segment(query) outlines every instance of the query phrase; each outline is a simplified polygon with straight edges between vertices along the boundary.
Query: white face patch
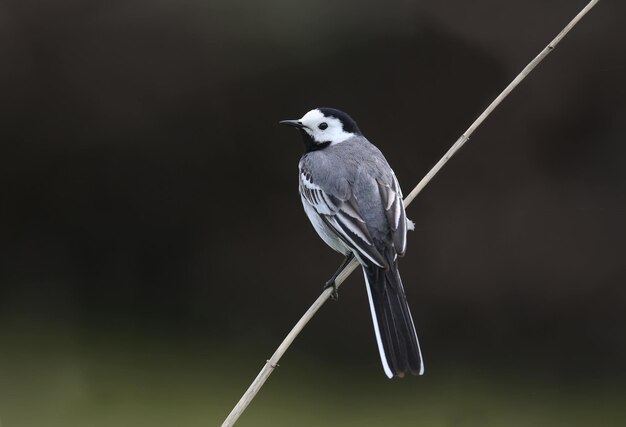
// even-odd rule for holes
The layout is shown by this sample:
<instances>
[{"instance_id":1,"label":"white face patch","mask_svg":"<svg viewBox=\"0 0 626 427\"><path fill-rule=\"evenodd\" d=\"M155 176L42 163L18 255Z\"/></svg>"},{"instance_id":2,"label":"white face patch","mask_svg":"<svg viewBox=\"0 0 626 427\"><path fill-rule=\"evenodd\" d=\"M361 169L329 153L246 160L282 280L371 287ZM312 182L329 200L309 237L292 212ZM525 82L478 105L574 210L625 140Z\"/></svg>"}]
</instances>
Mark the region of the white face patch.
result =
<instances>
[{"instance_id":1,"label":"white face patch","mask_svg":"<svg viewBox=\"0 0 626 427\"><path fill-rule=\"evenodd\" d=\"M326 117L319 109L314 109L305 114L299 121L306 127L302 128L311 136L314 141L321 143L330 141L331 145L340 143L356 135L354 133L343 131L343 126L340 120L334 117Z\"/></svg>"}]
</instances>

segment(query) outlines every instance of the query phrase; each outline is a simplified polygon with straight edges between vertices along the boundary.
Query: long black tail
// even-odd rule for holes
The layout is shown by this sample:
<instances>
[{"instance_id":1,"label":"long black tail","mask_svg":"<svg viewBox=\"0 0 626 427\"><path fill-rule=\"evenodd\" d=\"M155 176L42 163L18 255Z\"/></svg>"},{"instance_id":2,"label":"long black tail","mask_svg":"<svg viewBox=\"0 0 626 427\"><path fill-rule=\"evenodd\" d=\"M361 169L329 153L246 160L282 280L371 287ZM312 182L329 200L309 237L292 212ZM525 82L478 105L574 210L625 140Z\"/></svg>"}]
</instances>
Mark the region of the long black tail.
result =
<instances>
[{"instance_id":1,"label":"long black tail","mask_svg":"<svg viewBox=\"0 0 626 427\"><path fill-rule=\"evenodd\" d=\"M394 376L403 377L408 370L414 375L421 375L424 371L422 356L417 336L399 273L396 260L390 263L390 268L386 271L374 265L362 265L365 278L372 317L381 359L385 373L390 379Z\"/></svg>"}]
</instances>

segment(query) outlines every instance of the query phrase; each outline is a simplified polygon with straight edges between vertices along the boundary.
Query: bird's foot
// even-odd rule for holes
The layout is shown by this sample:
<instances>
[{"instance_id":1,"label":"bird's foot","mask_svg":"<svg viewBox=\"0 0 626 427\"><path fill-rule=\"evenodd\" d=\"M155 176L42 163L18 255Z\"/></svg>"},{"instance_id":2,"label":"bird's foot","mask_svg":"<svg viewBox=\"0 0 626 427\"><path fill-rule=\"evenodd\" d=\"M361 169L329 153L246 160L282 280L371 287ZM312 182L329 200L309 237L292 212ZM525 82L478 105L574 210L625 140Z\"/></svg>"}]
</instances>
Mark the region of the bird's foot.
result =
<instances>
[{"instance_id":1,"label":"bird's foot","mask_svg":"<svg viewBox=\"0 0 626 427\"><path fill-rule=\"evenodd\" d=\"M325 290L329 288L332 288L332 293L331 291L330 298L334 301L338 301L339 296L338 293L338 289L337 287L334 279L330 279L332 280L327 281L323 288L323 290Z\"/></svg>"}]
</instances>

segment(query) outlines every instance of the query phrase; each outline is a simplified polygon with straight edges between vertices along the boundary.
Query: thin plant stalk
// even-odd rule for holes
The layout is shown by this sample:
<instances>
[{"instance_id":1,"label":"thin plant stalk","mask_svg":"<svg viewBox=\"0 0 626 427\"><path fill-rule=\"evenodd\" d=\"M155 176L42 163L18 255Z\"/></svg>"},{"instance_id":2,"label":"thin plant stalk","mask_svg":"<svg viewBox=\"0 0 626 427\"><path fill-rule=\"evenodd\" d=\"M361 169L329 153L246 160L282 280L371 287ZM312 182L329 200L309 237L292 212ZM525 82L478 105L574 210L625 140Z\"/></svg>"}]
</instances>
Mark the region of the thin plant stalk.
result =
<instances>
[{"instance_id":1,"label":"thin plant stalk","mask_svg":"<svg viewBox=\"0 0 626 427\"><path fill-rule=\"evenodd\" d=\"M584 7L554 39L519 73L511 83L501 92L483 112L457 140L447 152L415 187L403 201L406 208L441 169L468 140L473 133L495 109L519 84L558 44L577 23L600 1L592 0ZM223 423L221 427L228 427L233 426L264 384L267 379L277 366L279 361L297 336L331 295L332 287L324 290L321 294L292 329L271 357L266 362L262 369ZM338 288L346 279L360 265L354 258L338 276L335 282Z\"/></svg>"}]
</instances>

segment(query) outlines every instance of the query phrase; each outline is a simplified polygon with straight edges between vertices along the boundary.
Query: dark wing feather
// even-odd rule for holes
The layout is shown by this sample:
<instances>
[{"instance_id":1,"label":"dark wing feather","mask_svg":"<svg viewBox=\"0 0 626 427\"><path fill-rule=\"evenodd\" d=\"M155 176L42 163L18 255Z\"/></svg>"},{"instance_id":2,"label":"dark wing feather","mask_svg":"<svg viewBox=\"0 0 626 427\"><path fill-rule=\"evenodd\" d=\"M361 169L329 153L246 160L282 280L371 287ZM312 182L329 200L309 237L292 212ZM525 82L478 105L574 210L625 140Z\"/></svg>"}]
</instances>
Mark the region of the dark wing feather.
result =
<instances>
[{"instance_id":1,"label":"dark wing feather","mask_svg":"<svg viewBox=\"0 0 626 427\"><path fill-rule=\"evenodd\" d=\"M399 256L403 256L406 250L407 221L403 201L402 192L394 173L392 183L387 184L377 180L380 194L384 205L385 213L391 231L394 248Z\"/></svg>"}]
</instances>

